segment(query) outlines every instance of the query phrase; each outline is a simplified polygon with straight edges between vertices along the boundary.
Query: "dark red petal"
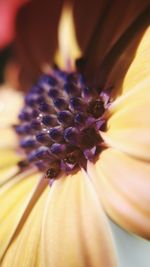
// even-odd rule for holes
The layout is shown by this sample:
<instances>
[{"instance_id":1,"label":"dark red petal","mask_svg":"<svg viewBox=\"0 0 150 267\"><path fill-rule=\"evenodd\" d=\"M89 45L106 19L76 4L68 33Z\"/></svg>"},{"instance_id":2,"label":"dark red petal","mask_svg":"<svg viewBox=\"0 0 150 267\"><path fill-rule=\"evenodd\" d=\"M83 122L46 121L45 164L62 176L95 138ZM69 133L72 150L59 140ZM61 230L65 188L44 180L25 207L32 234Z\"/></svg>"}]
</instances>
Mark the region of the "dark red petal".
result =
<instances>
[{"instance_id":1,"label":"dark red petal","mask_svg":"<svg viewBox=\"0 0 150 267\"><path fill-rule=\"evenodd\" d=\"M76 0L74 7L74 13L75 23L78 41L86 59L86 65L84 70L90 81L94 78L95 73L105 58L119 39L124 33L134 22L142 13L148 6L150 2L149 0L144 1L140 1L134 0L130 1L122 0L123 1L117 0L108 1L100 0L87 1L81 0Z\"/></svg>"},{"instance_id":2,"label":"dark red petal","mask_svg":"<svg viewBox=\"0 0 150 267\"><path fill-rule=\"evenodd\" d=\"M25 86L33 82L33 81L41 71L44 64L52 62L57 45L57 36L58 32L57 31L60 13L61 11L63 0L46 0L41 3L41 0L32 0L27 6L23 8L19 14L17 21L17 33L15 45L16 45L16 51L18 58L19 64L21 64L21 76L24 86Z\"/></svg>"},{"instance_id":3,"label":"dark red petal","mask_svg":"<svg viewBox=\"0 0 150 267\"><path fill-rule=\"evenodd\" d=\"M4 48L7 45L13 40L15 33L15 20L18 9L29 0L6 0L8 1L3 0L5 1L0 1L0 49Z\"/></svg>"}]
</instances>

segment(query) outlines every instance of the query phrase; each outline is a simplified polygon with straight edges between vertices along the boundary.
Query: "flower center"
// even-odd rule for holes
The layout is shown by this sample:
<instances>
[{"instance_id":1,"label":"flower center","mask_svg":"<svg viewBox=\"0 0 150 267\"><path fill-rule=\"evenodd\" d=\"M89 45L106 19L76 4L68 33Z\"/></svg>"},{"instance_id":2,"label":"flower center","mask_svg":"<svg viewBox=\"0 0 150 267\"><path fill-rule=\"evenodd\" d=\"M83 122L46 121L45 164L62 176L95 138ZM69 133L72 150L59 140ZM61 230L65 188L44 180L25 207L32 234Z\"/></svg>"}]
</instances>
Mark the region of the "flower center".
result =
<instances>
[{"instance_id":1,"label":"flower center","mask_svg":"<svg viewBox=\"0 0 150 267\"><path fill-rule=\"evenodd\" d=\"M60 177L64 173L69 173L77 170L81 167L86 168L87 160L93 161L102 149L102 145L103 141L100 134L101 127L104 127L105 121L103 116L108 103L108 98L101 90L94 88L89 88L81 74L77 73L68 73L59 69L55 69L50 75L44 73L35 86L33 86L25 98L25 104L19 115L19 119L20 123L15 127L17 133L20 139L20 147L25 151L25 160L19 163L20 168L25 168L29 166L35 166L40 170L44 172L47 178L52 179Z\"/></svg>"}]
</instances>

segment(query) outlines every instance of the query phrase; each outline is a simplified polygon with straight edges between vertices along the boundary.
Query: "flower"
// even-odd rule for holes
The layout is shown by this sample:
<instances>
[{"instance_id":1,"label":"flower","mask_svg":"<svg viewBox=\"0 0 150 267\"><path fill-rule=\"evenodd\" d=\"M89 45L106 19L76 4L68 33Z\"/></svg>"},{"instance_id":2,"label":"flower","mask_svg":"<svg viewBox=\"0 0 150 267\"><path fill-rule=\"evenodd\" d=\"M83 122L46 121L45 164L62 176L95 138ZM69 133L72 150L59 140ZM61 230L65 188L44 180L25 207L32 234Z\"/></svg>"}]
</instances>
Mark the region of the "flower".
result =
<instances>
[{"instance_id":1,"label":"flower","mask_svg":"<svg viewBox=\"0 0 150 267\"><path fill-rule=\"evenodd\" d=\"M78 65L94 89L95 83L106 88L113 86L112 101L104 115L107 120L107 129L100 132L106 146L95 163L88 161L87 168L55 180L50 188L47 180L43 178L43 174L35 169L27 169L23 171L18 168L17 163L22 156L16 152L17 144L17 137L9 124L16 124L16 114L22 103L22 97L19 93L12 91L1 91L1 138L0 142L1 148L0 152L1 164L1 190L0 195L1 211L0 218L2 242L0 252L3 266L61 266L117 266L114 247L110 229L104 210L114 221L127 230L146 238L150 237L149 218L149 176L150 172L149 161L150 140L149 136L150 126L150 120L148 116L150 97L147 89L149 82L149 66L147 57L149 56L149 45L148 40L150 31L147 25L145 9L147 4L138 4L134 2L128 6L116 3L117 7L129 10L119 19L121 27L115 31L106 32L106 27L96 27L97 31L101 30L101 36L94 33L90 41L91 33L99 17L89 20L88 11L91 15L91 5L86 10L87 18L84 22L87 26L90 22L88 35L82 36L80 32L82 25L79 21L85 9L79 9L76 1L75 6L75 17L77 36L85 56L85 60ZM109 3L107 16L114 16L114 10ZM107 45L101 42L100 38L105 37ZM101 72L99 72L99 62L103 62ZM114 28L119 21L114 21ZM15 103L11 107L12 98ZM104 7L102 3L101 9L101 13ZM136 32L136 36L129 36ZM97 53L99 48L102 53ZM9 118L12 113L14 117ZM79 15L76 12L83 12ZM90 68L90 61L93 67Z\"/></svg>"}]
</instances>

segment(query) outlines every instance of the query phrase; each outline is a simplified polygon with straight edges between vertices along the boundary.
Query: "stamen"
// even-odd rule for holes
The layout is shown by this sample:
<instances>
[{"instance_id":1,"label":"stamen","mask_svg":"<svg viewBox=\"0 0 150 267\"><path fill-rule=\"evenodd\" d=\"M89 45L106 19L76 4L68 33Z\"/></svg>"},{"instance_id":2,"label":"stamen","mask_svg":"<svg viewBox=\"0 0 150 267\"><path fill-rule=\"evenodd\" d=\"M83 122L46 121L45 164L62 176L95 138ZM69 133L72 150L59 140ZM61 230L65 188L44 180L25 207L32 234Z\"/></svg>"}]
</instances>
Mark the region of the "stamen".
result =
<instances>
[{"instance_id":1,"label":"stamen","mask_svg":"<svg viewBox=\"0 0 150 267\"><path fill-rule=\"evenodd\" d=\"M70 106L71 110L76 112L79 111L84 111L86 107L86 105L82 98L76 97L74 97L70 99Z\"/></svg>"},{"instance_id":2,"label":"stamen","mask_svg":"<svg viewBox=\"0 0 150 267\"><path fill-rule=\"evenodd\" d=\"M64 111L58 112L57 118L58 116L58 121L64 125L66 125L67 126L72 124L73 122L73 114L71 112L67 110L62 110Z\"/></svg>"},{"instance_id":3,"label":"stamen","mask_svg":"<svg viewBox=\"0 0 150 267\"><path fill-rule=\"evenodd\" d=\"M65 99L61 98L57 98L53 100L54 104L54 106L60 110L63 110L67 108L67 101L66 103Z\"/></svg>"},{"instance_id":4,"label":"stamen","mask_svg":"<svg viewBox=\"0 0 150 267\"><path fill-rule=\"evenodd\" d=\"M59 162L54 162L56 163L53 163L49 169L48 169L46 173L46 177L49 179L52 179L57 178L57 177L59 174L61 170Z\"/></svg>"},{"instance_id":5,"label":"stamen","mask_svg":"<svg viewBox=\"0 0 150 267\"><path fill-rule=\"evenodd\" d=\"M100 135L100 130L106 126L104 115L106 108L109 104L109 95L104 97L103 90L98 90L98 88L89 88L81 74L73 72L72 74L61 70L57 67L50 75L46 74L41 76L37 84L33 86L25 98L24 106L19 115L20 123L15 128L20 140L20 147L24 150L26 157L23 161L18 163L18 164L21 169L35 165L40 171L43 171L48 179L56 179L65 173L65 175L75 170L77 171L81 166L86 169L87 160L93 161L103 148L103 141Z\"/></svg>"},{"instance_id":6,"label":"stamen","mask_svg":"<svg viewBox=\"0 0 150 267\"><path fill-rule=\"evenodd\" d=\"M50 138L48 134L48 133L43 132L39 132L36 136L36 139L39 143L47 145L51 143Z\"/></svg>"},{"instance_id":7,"label":"stamen","mask_svg":"<svg viewBox=\"0 0 150 267\"><path fill-rule=\"evenodd\" d=\"M53 128L49 131L49 135L52 141L55 142L59 142L63 140L63 128L60 126L58 126Z\"/></svg>"},{"instance_id":8,"label":"stamen","mask_svg":"<svg viewBox=\"0 0 150 267\"><path fill-rule=\"evenodd\" d=\"M47 126L52 126L50 127L57 125L57 119L56 115L52 115L54 114L50 115L47 115L43 116L42 121L43 124Z\"/></svg>"},{"instance_id":9,"label":"stamen","mask_svg":"<svg viewBox=\"0 0 150 267\"><path fill-rule=\"evenodd\" d=\"M69 127L65 129L64 134L64 138L66 142L71 143L69 144L77 145L78 142L79 132L77 129L78 128L73 127Z\"/></svg>"},{"instance_id":10,"label":"stamen","mask_svg":"<svg viewBox=\"0 0 150 267\"><path fill-rule=\"evenodd\" d=\"M104 106L104 102L101 100L93 100L95 101L91 101L89 105L89 112L95 117L93 118L98 118L103 115L103 114L105 110Z\"/></svg>"}]
</instances>

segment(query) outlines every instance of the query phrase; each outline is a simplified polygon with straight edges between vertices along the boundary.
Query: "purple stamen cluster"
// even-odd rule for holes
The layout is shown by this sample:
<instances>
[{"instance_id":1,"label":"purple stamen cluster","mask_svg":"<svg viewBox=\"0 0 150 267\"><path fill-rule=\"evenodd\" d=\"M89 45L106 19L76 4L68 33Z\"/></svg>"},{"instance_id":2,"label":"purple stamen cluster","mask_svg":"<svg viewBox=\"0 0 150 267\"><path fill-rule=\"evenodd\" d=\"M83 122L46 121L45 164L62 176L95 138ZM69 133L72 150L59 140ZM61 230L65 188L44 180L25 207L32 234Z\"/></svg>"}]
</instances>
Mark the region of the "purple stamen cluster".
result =
<instances>
[{"instance_id":1,"label":"purple stamen cluster","mask_svg":"<svg viewBox=\"0 0 150 267\"><path fill-rule=\"evenodd\" d=\"M98 153L101 151L102 143L103 142L99 131L104 125L105 121L103 115L106 109L107 103L104 94L100 90L88 87L80 73L69 73L59 70L61 69L56 69L50 74L45 74L38 80L37 84L33 86L25 98L25 104L19 115L19 119L20 123L15 127L16 131L19 136L20 146L25 151L25 160L19 163L19 167L37 166L38 169L44 172L47 178L52 179L58 178L62 173L69 173L76 170L81 166L86 169L87 160L93 161Z\"/></svg>"}]
</instances>

